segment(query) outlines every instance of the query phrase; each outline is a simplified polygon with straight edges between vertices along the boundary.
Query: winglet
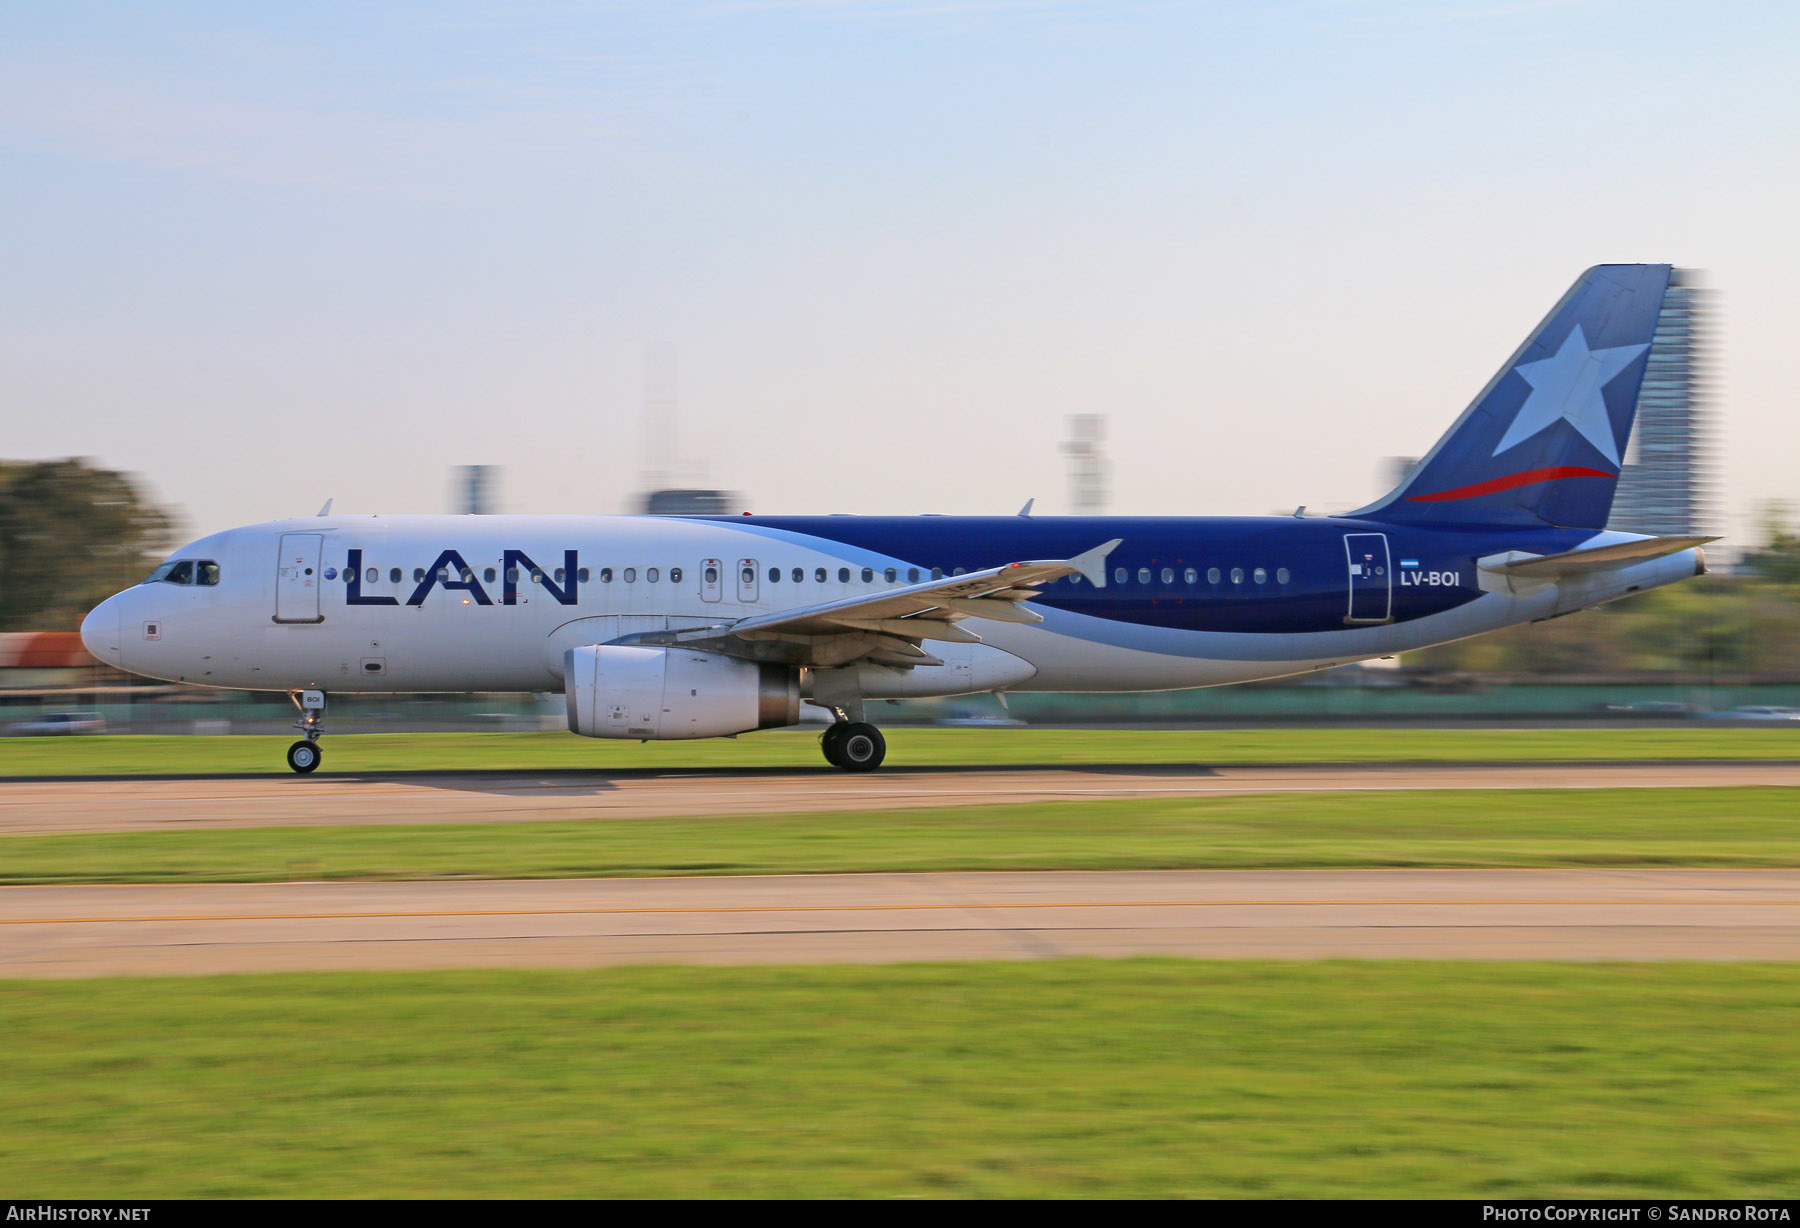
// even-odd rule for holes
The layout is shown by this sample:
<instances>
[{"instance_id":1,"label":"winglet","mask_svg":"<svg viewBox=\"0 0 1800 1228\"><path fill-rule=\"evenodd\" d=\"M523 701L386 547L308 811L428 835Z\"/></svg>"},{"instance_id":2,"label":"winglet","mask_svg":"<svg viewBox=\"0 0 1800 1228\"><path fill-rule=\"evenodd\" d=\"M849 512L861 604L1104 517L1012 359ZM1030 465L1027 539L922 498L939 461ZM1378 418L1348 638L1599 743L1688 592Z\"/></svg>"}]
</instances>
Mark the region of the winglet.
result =
<instances>
[{"instance_id":1,"label":"winglet","mask_svg":"<svg viewBox=\"0 0 1800 1228\"><path fill-rule=\"evenodd\" d=\"M1026 518L1030 517L1035 500L1035 497L1029 498L1017 514L1019 517Z\"/></svg>"},{"instance_id":2,"label":"winglet","mask_svg":"<svg viewBox=\"0 0 1800 1228\"><path fill-rule=\"evenodd\" d=\"M329 515L331 510L334 499L328 498L317 514L317 517L325 517Z\"/></svg>"},{"instance_id":3,"label":"winglet","mask_svg":"<svg viewBox=\"0 0 1800 1228\"><path fill-rule=\"evenodd\" d=\"M1104 588L1106 584L1106 574L1105 561L1112 551L1121 544L1123 539L1115 538L1068 560L1075 568L1097 588Z\"/></svg>"}]
</instances>

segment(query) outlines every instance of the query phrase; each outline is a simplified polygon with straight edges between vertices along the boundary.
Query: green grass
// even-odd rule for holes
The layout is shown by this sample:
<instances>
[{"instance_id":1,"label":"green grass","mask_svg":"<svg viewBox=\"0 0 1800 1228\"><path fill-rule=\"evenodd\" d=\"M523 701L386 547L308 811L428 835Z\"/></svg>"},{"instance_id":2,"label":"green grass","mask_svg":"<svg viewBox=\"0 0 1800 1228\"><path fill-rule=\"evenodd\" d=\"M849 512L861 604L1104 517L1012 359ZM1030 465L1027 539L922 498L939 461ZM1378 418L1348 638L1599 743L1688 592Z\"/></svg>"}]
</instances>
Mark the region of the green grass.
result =
<instances>
[{"instance_id":1,"label":"green grass","mask_svg":"<svg viewBox=\"0 0 1800 1228\"><path fill-rule=\"evenodd\" d=\"M466 876L541 877L978 870L1440 866L1800 866L1800 789L1745 787L1650 790L1467 790L1069 801L906 810L703 818L344 827L280 827L0 837L0 883L258 881Z\"/></svg>"},{"instance_id":2,"label":"green grass","mask_svg":"<svg viewBox=\"0 0 1800 1228\"><path fill-rule=\"evenodd\" d=\"M1512 760L1792 759L1800 756L1800 729L1340 730L1173 731L1017 729L896 729L888 732L890 765L914 766L1134 763L1213 763ZM605 771L631 768L818 767L817 730L752 734L741 739L641 744L583 739L566 733L378 734L327 736L324 771L584 768ZM107 737L0 740L0 775L262 772L286 775L283 752L291 737Z\"/></svg>"},{"instance_id":3,"label":"green grass","mask_svg":"<svg viewBox=\"0 0 1800 1228\"><path fill-rule=\"evenodd\" d=\"M907 966L352 974L6 983L0 989L6 1077L0 1080L0 1164L11 1198L349 1197L998 1196L1789 1198L1800 1196L1800 965L1595 965L1142 961Z\"/></svg>"}]
</instances>

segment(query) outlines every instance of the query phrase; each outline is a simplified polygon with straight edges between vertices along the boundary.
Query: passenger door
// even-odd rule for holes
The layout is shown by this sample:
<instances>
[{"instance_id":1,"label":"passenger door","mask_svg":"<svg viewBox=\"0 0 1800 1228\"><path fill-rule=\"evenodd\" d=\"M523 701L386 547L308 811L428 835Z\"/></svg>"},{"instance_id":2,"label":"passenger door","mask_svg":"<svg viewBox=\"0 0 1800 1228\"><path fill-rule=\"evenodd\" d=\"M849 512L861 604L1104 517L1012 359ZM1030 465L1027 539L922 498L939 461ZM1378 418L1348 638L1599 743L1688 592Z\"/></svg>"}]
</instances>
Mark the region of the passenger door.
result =
<instances>
[{"instance_id":1,"label":"passenger door","mask_svg":"<svg viewBox=\"0 0 1800 1228\"><path fill-rule=\"evenodd\" d=\"M285 534L280 538L275 621L279 623L317 623L323 621L320 605L320 583L319 565L322 545L322 534Z\"/></svg>"},{"instance_id":2,"label":"passenger door","mask_svg":"<svg viewBox=\"0 0 1800 1228\"><path fill-rule=\"evenodd\" d=\"M1353 624L1385 623L1391 621L1392 595L1392 577L1387 536L1379 533L1345 534L1348 567L1349 607L1345 622Z\"/></svg>"}]
</instances>

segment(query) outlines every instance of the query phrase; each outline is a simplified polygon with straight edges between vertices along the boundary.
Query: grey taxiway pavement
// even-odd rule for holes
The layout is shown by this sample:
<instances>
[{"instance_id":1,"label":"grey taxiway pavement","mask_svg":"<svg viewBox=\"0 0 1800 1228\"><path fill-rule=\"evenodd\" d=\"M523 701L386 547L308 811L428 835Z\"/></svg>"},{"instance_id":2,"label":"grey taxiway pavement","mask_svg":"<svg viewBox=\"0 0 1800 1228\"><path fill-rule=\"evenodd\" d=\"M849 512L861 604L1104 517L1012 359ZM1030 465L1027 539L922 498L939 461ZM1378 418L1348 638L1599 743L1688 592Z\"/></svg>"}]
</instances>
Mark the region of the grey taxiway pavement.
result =
<instances>
[{"instance_id":1,"label":"grey taxiway pavement","mask_svg":"<svg viewBox=\"0 0 1800 1228\"><path fill-rule=\"evenodd\" d=\"M748 771L497 771L67 779L0 778L0 835L287 825L340 825L652 818L875 809L1061 800L1310 792L1549 788L1562 789L1763 786L1800 786L1800 761L1544 762L1514 763L1240 765L1236 766L1099 764L1010 768L899 768L859 777L827 768Z\"/></svg>"},{"instance_id":2,"label":"grey taxiway pavement","mask_svg":"<svg viewBox=\"0 0 1800 1228\"><path fill-rule=\"evenodd\" d=\"M514 966L579 967L642 962L728 964L1171 955L1208 957L1619 960L1800 960L1800 870L1617 869L1613 870L1419 870L889 874L702 878L0 888L0 977L28 977Z\"/></svg>"}]
</instances>

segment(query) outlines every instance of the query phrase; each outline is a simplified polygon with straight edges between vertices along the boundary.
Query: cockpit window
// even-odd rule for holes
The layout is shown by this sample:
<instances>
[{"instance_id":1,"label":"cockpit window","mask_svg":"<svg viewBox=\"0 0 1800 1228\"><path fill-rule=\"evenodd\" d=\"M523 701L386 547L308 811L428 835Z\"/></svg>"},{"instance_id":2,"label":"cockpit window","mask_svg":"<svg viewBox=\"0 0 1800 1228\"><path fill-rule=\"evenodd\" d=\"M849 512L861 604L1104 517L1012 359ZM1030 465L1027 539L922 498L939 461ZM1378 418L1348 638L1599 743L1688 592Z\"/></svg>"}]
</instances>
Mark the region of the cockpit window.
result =
<instances>
[{"instance_id":1,"label":"cockpit window","mask_svg":"<svg viewBox=\"0 0 1800 1228\"><path fill-rule=\"evenodd\" d=\"M219 583L220 567L214 560L171 560L160 565L142 582L146 584L161 582L183 585L215 586Z\"/></svg>"},{"instance_id":2,"label":"cockpit window","mask_svg":"<svg viewBox=\"0 0 1800 1228\"><path fill-rule=\"evenodd\" d=\"M145 583L163 582L176 584L191 585L193 581L193 562L189 560L176 560L163 563L146 578Z\"/></svg>"}]
</instances>

